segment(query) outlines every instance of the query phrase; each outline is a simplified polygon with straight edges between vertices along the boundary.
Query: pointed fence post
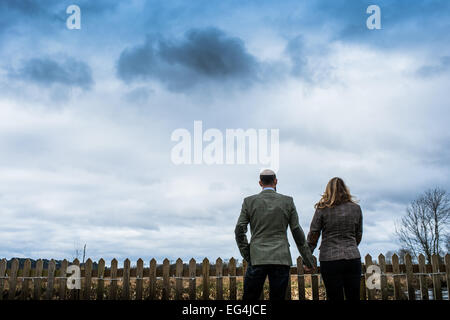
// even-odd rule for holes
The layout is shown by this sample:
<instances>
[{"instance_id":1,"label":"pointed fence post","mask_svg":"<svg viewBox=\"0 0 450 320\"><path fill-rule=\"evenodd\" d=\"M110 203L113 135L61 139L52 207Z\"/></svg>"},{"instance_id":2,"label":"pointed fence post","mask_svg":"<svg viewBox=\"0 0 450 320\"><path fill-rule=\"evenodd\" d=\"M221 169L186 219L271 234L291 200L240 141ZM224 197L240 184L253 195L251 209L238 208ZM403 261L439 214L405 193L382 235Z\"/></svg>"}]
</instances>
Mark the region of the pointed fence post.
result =
<instances>
[{"instance_id":1,"label":"pointed fence post","mask_svg":"<svg viewBox=\"0 0 450 320\"><path fill-rule=\"evenodd\" d=\"M117 259L114 258L111 262L110 282L109 295L109 300L117 300L117 287L118 289L117 280L117 269L118 263Z\"/></svg>"},{"instance_id":2,"label":"pointed fence post","mask_svg":"<svg viewBox=\"0 0 450 320\"><path fill-rule=\"evenodd\" d=\"M52 300L54 287L55 272L56 268L56 264L54 259L52 259L49 264L48 267L48 273L47 288L45 294L45 299L48 300Z\"/></svg>"},{"instance_id":3,"label":"pointed fence post","mask_svg":"<svg viewBox=\"0 0 450 320\"><path fill-rule=\"evenodd\" d=\"M410 254L407 253L405 256L405 260L406 278L408 297L409 300L416 300L415 291L415 289L413 285L414 278L412 262L412 258Z\"/></svg>"},{"instance_id":4,"label":"pointed fence post","mask_svg":"<svg viewBox=\"0 0 450 320\"><path fill-rule=\"evenodd\" d=\"M299 300L305 300L305 278L304 274L303 261L301 256L300 255L297 259L297 274L298 288L298 292Z\"/></svg>"},{"instance_id":5,"label":"pointed fence post","mask_svg":"<svg viewBox=\"0 0 450 320\"><path fill-rule=\"evenodd\" d=\"M229 294L230 300L237 300L237 296L236 279L236 260L232 257L229 261Z\"/></svg>"},{"instance_id":6,"label":"pointed fence post","mask_svg":"<svg viewBox=\"0 0 450 320\"><path fill-rule=\"evenodd\" d=\"M98 269L97 276L98 277L97 284L97 300L103 300L104 296L104 279L105 265L105 261L102 257L99 261L98 265Z\"/></svg>"},{"instance_id":7,"label":"pointed fence post","mask_svg":"<svg viewBox=\"0 0 450 320\"><path fill-rule=\"evenodd\" d=\"M143 272L144 270L143 265L143 261L140 257L137 261L136 274L136 300L142 300L143 294Z\"/></svg>"},{"instance_id":8,"label":"pointed fence post","mask_svg":"<svg viewBox=\"0 0 450 320\"><path fill-rule=\"evenodd\" d=\"M442 300L442 295L440 279L441 278L439 274L439 265L440 259L439 255L433 254L432 257L432 266L433 278L432 276L433 282L433 287L434 291L433 292L433 296L434 300Z\"/></svg>"},{"instance_id":9,"label":"pointed fence post","mask_svg":"<svg viewBox=\"0 0 450 320\"><path fill-rule=\"evenodd\" d=\"M41 285L42 281L40 277L42 277L43 266L43 262L42 259L38 259L36 263L35 272L34 276L37 277L34 282L33 299L36 300L40 300L41 296Z\"/></svg>"},{"instance_id":10,"label":"pointed fence post","mask_svg":"<svg viewBox=\"0 0 450 320\"><path fill-rule=\"evenodd\" d=\"M14 300L15 298L17 282L17 275L19 267L19 264L18 259L13 259L11 265L10 273L9 278L9 286L8 299L10 300Z\"/></svg>"},{"instance_id":11,"label":"pointed fence post","mask_svg":"<svg viewBox=\"0 0 450 320\"><path fill-rule=\"evenodd\" d=\"M382 300L386 300L388 299L387 282L386 271L386 267L385 256L382 254L381 253L378 257L379 264L381 272L380 278L381 294L381 298Z\"/></svg>"},{"instance_id":12,"label":"pointed fence post","mask_svg":"<svg viewBox=\"0 0 450 320\"><path fill-rule=\"evenodd\" d=\"M175 299L178 300L182 300L183 290L183 262L181 258L178 258L176 261L176 290Z\"/></svg>"},{"instance_id":13,"label":"pointed fence post","mask_svg":"<svg viewBox=\"0 0 450 320\"><path fill-rule=\"evenodd\" d=\"M216 261L216 300L223 300L223 262L221 258L219 257Z\"/></svg>"},{"instance_id":14,"label":"pointed fence post","mask_svg":"<svg viewBox=\"0 0 450 320\"><path fill-rule=\"evenodd\" d=\"M202 280L203 292L202 296L203 300L209 300L209 279L210 267L209 260L206 258L205 257L202 263Z\"/></svg>"},{"instance_id":15,"label":"pointed fence post","mask_svg":"<svg viewBox=\"0 0 450 320\"><path fill-rule=\"evenodd\" d=\"M170 298L170 262L166 257L163 262L163 283L162 300L169 300Z\"/></svg>"},{"instance_id":16,"label":"pointed fence post","mask_svg":"<svg viewBox=\"0 0 450 320\"><path fill-rule=\"evenodd\" d=\"M30 287L31 279L24 279L22 283L22 294L21 299L23 300L27 300L29 296ZM30 277L31 271L31 263L30 259L26 259L25 264L24 262L23 272L22 276L25 277Z\"/></svg>"},{"instance_id":17,"label":"pointed fence post","mask_svg":"<svg viewBox=\"0 0 450 320\"><path fill-rule=\"evenodd\" d=\"M196 270L197 272L196 265L196 260L193 258L191 258L189 262L189 299L192 300L196 300Z\"/></svg>"}]
</instances>

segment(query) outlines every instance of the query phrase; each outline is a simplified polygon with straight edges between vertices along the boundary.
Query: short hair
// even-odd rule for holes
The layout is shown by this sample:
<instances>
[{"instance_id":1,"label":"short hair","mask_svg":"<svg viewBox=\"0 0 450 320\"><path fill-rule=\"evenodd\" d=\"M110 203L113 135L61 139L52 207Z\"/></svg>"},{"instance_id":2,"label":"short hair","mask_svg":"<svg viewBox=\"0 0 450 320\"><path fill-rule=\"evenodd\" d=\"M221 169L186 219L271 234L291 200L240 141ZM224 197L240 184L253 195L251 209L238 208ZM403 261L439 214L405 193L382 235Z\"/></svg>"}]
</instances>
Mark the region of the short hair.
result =
<instances>
[{"instance_id":1,"label":"short hair","mask_svg":"<svg viewBox=\"0 0 450 320\"><path fill-rule=\"evenodd\" d=\"M269 169L265 169L267 170L263 170L260 174L260 181L261 181L263 185L269 185L273 184L276 178L276 176L275 172Z\"/></svg>"}]
</instances>

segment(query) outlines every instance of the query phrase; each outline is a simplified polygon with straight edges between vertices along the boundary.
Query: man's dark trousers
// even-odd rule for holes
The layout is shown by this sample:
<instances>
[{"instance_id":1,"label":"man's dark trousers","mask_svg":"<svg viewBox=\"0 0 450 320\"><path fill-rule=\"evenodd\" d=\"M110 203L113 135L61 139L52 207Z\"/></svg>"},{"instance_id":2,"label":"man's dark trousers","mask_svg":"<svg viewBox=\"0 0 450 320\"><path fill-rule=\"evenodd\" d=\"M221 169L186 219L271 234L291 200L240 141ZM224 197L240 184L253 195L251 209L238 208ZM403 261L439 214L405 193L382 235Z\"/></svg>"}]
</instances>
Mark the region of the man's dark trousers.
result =
<instances>
[{"instance_id":1,"label":"man's dark trousers","mask_svg":"<svg viewBox=\"0 0 450 320\"><path fill-rule=\"evenodd\" d=\"M249 265L246 272L244 280L244 289L243 300L259 300L264 284L267 275L269 278L270 300L285 300L290 272L290 266L286 265L276 265L272 264L270 265L257 265L255 266Z\"/></svg>"}]
</instances>

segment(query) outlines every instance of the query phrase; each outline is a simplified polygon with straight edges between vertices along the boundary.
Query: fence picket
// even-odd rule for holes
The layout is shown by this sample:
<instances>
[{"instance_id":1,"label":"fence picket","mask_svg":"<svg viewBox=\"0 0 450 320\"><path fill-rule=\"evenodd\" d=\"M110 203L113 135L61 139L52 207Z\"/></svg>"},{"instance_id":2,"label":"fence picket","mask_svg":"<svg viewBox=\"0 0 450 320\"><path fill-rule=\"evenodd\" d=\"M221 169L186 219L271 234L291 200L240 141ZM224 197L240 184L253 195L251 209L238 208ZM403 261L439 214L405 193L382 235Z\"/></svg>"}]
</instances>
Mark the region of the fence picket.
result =
<instances>
[{"instance_id":1,"label":"fence picket","mask_svg":"<svg viewBox=\"0 0 450 320\"><path fill-rule=\"evenodd\" d=\"M163 262L163 284L162 299L164 300L168 300L170 296L170 262L166 257Z\"/></svg>"},{"instance_id":2,"label":"fence picket","mask_svg":"<svg viewBox=\"0 0 450 320\"><path fill-rule=\"evenodd\" d=\"M54 283L56 266L55 260L52 259L49 264L48 267L47 286L45 295L45 299L48 300L52 300L54 287Z\"/></svg>"},{"instance_id":3,"label":"fence picket","mask_svg":"<svg viewBox=\"0 0 450 320\"><path fill-rule=\"evenodd\" d=\"M6 259L2 259L0 262L0 301L3 300L3 294L5 279L3 279L6 273L7 263Z\"/></svg>"},{"instance_id":4,"label":"fence picket","mask_svg":"<svg viewBox=\"0 0 450 320\"><path fill-rule=\"evenodd\" d=\"M41 294L41 284L42 282L40 278L36 278L34 282L34 294L33 299L36 300L40 300ZM41 277L42 275L43 267L43 263L42 259L38 259L36 263L35 273L34 276L37 277Z\"/></svg>"},{"instance_id":5,"label":"fence picket","mask_svg":"<svg viewBox=\"0 0 450 320\"><path fill-rule=\"evenodd\" d=\"M365 257L365 262L366 272L363 274L366 276L362 277L365 279L365 283L367 283L368 278L373 274L371 273L367 273L368 268L373 264L371 255L369 254L368 253ZM367 299L370 300L374 300L375 298L375 289L370 289L366 287L366 291Z\"/></svg>"},{"instance_id":6,"label":"fence picket","mask_svg":"<svg viewBox=\"0 0 450 320\"><path fill-rule=\"evenodd\" d=\"M219 257L216 261L216 300L223 300L223 263L221 258Z\"/></svg>"},{"instance_id":7,"label":"fence picket","mask_svg":"<svg viewBox=\"0 0 450 320\"><path fill-rule=\"evenodd\" d=\"M297 274L298 288L298 292L299 300L305 300L305 282L304 275L303 262L302 257L298 257L297 260Z\"/></svg>"},{"instance_id":8,"label":"fence picket","mask_svg":"<svg viewBox=\"0 0 450 320\"><path fill-rule=\"evenodd\" d=\"M312 300L319 300L319 286L318 277L317 273L313 272L315 273L311 275L311 279L312 295ZM313 256L314 263L313 268L315 270L317 270L317 260L315 256Z\"/></svg>"},{"instance_id":9,"label":"fence picket","mask_svg":"<svg viewBox=\"0 0 450 320\"><path fill-rule=\"evenodd\" d=\"M433 293L434 300L442 300L442 293L441 289L440 276L436 273L439 273L439 262L440 258L439 255L433 254L432 257L432 266L433 278L432 276L433 282Z\"/></svg>"},{"instance_id":10,"label":"fence picket","mask_svg":"<svg viewBox=\"0 0 450 320\"><path fill-rule=\"evenodd\" d=\"M410 255L411 254L406 254L404 259L405 259L406 279L408 298L410 300L415 300L415 289L413 285L414 277L413 272L412 259Z\"/></svg>"},{"instance_id":11,"label":"fence picket","mask_svg":"<svg viewBox=\"0 0 450 320\"><path fill-rule=\"evenodd\" d=\"M99 261L98 265L97 278L98 276L97 285L97 300L103 300L104 296L104 281L103 276L104 278L105 265L105 261L102 257Z\"/></svg>"},{"instance_id":12,"label":"fence picket","mask_svg":"<svg viewBox=\"0 0 450 320\"><path fill-rule=\"evenodd\" d=\"M151 300L155 300L156 298L156 261L153 257L151 261L150 261L149 280L149 299Z\"/></svg>"},{"instance_id":13,"label":"fence picket","mask_svg":"<svg viewBox=\"0 0 450 320\"><path fill-rule=\"evenodd\" d=\"M11 265L10 273L9 278L9 286L8 299L10 300L15 300L17 281L17 275L19 267L19 264L18 259L13 259Z\"/></svg>"},{"instance_id":14,"label":"fence picket","mask_svg":"<svg viewBox=\"0 0 450 320\"><path fill-rule=\"evenodd\" d=\"M399 259L397 254L392 255L392 265L394 276L393 274L394 288L394 300L401 300L403 299L403 295L401 289L400 276Z\"/></svg>"},{"instance_id":15,"label":"fence picket","mask_svg":"<svg viewBox=\"0 0 450 320\"><path fill-rule=\"evenodd\" d=\"M196 300L196 260L193 258L191 258L189 262L189 299L192 300Z\"/></svg>"},{"instance_id":16,"label":"fence picket","mask_svg":"<svg viewBox=\"0 0 450 320\"><path fill-rule=\"evenodd\" d=\"M420 289L421 293L421 300L429 300L429 295L427 282L427 278L425 274L426 272L425 256L421 253L418 258L419 268L419 273L421 273L419 276Z\"/></svg>"},{"instance_id":17,"label":"fence picket","mask_svg":"<svg viewBox=\"0 0 450 320\"><path fill-rule=\"evenodd\" d=\"M143 269L144 271L143 264L143 260L139 258L137 261L136 274L136 300L142 300L143 292Z\"/></svg>"},{"instance_id":18,"label":"fence picket","mask_svg":"<svg viewBox=\"0 0 450 320\"><path fill-rule=\"evenodd\" d=\"M237 296L236 277L236 260L232 257L229 261L229 294L230 300L237 300Z\"/></svg>"},{"instance_id":19,"label":"fence picket","mask_svg":"<svg viewBox=\"0 0 450 320\"><path fill-rule=\"evenodd\" d=\"M118 261L114 258L111 262L111 272L110 277L111 279L110 284L109 299L112 300L117 300L117 288L118 288L116 279L117 277L117 269Z\"/></svg>"},{"instance_id":20,"label":"fence picket","mask_svg":"<svg viewBox=\"0 0 450 320\"><path fill-rule=\"evenodd\" d=\"M21 299L26 301L29 295L30 285L31 279L23 279L22 286L22 292ZM24 264L22 277L29 277L31 272L31 263L30 259L26 259L25 263Z\"/></svg>"},{"instance_id":21,"label":"fence picket","mask_svg":"<svg viewBox=\"0 0 450 320\"><path fill-rule=\"evenodd\" d=\"M387 282L386 271L386 267L385 256L382 254L381 253L378 257L379 265L381 273L380 278L381 298L382 300L386 300L388 299Z\"/></svg>"},{"instance_id":22,"label":"fence picket","mask_svg":"<svg viewBox=\"0 0 450 320\"><path fill-rule=\"evenodd\" d=\"M176 300L180 300L182 299L183 289L183 278L182 280L183 272L183 262L181 258L178 258L176 262L176 291L175 298Z\"/></svg>"},{"instance_id":23,"label":"fence picket","mask_svg":"<svg viewBox=\"0 0 450 320\"><path fill-rule=\"evenodd\" d=\"M122 300L129 300L130 298L130 261L127 257L124 262L123 272L122 281Z\"/></svg>"},{"instance_id":24,"label":"fence picket","mask_svg":"<svg viewBox=\"0 0 450 320\"><path fill-rule=\"evenodd\" d=\"M65 259L64 259L59 270L59 277L60 277L58 282L59 290L59 300L64 300L66 299L67 281L66 276L67 278L67 273L68 261Z\"/></svg>"}]
</instances>

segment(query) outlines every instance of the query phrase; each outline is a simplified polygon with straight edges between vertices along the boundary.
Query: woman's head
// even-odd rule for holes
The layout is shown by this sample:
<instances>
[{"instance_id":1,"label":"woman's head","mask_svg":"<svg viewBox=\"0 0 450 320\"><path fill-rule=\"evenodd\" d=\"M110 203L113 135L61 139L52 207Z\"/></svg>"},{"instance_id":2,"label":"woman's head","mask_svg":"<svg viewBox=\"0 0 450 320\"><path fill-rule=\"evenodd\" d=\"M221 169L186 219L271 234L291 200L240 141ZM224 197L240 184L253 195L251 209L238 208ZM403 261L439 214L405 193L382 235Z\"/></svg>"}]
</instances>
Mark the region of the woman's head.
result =
<instances>
[{"instance_id":1,"label":"woman's head","mask_svg":"<svg viewBox=\"0 0 450 320\"><path fill-rule=\"evenodd\" d=\"M329 181L327 185L324 193L318 203L315 204L315 208L318 209L327 208L331 208L343 203L350 202L355 202L349 190L342 179L338 177L334 177Z\"/></svg>"}]
</instances>

